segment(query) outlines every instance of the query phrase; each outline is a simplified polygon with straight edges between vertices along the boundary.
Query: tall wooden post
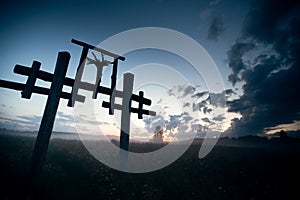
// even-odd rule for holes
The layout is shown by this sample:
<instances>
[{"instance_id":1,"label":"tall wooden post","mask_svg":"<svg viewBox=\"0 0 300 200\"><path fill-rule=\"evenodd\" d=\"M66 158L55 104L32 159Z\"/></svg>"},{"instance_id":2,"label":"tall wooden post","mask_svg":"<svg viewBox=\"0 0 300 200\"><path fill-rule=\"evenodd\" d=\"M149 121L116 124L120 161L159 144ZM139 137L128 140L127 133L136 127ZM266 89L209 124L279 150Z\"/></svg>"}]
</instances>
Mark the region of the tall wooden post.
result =
<instances>
[{"instance_id":1,"label":"tall wooden post","mask_svg":"<svg viewBox=\"0 0 300 200\"><path fill-rule=\"evenodd\" d=\"M120 159L120 167L125 171L127 171L129 166L128 165L128 157L130 129L130 125L131 105L131 100L133 88L134 75L130 73L125 73L123 77L123 92L122 107L121 120L120 141L120 155L119 153ZM125 179L127 177L126 176L121 178L121 179Z\"/></svg>"},{"instance_id":2,"label":"tall wooden post","mask_svg":"<svg viewBox=\"0 0 300 200\"><path fill-rule=\"evenodd\" d=\"M80 81L74 81L74 86L72 88L71 97L68 102L67 106L69 107L73 107L75 103L78 99L78 90L81 88L79 88L82 78L85 64L89 49L88 47L84 47L82 50L82 51L78 67L77 66L76 79Z\"/></svg>"},{"instance_id":3,"label":"tall wooden post","mask_svg":"<svg viewBox=\"0 0 300 200\"><path fill-rule=\"evenodd\" d=\"M122 105L121 124L120 143L120 148L124 150L128 151L129 147L129 139L130 127L131 99L133 88L134 75L130 73L126 73L124 74L123 85L123 94Z\"/></svg>"},{"instance_id":4,"label":"tall wooden post","mask_svg":"<svg viewBox=\"0 0 300 200\"><path fill-rule=\"evenodd\" d=\"M143 119L143 102L144 92L143 91L139 91L139 99L138 114L138 119Z\"/></svg>"},{"instance_id":5,"label":"tall wooden post","mask_svg":"<svg viewBox=\"0 0 300 200\"><path fill-rule=\"evenodd\" d=\"M66 74L70 58L70 54L67 52L59 52L56 64L52 83L50 89L49 94L44 112L38 133L33 153L31 163L29 174L29 195L32 195L33 190L35 189L39 174L40 174L47 150L55 119L63 87L63 84Z\"/></svg>"},{"instance_id":6,"label":"tall wooden post","mask_svg":"<svg viewBox=\"0 0 300 200\"><path fill-rule=\"evenodd\" d=\"M113 66L111 78L111 91L112 91L116 90L116 86L117 74L118 63L118 59L115 59L113 63ZM114 108L115 96L113 93L111 96L110 94L110 99L109 104L110 102L109 114L112 115L114 114ZM124 81L125 79L125 73L124 75Z\"/></svg>"}]
</instances>

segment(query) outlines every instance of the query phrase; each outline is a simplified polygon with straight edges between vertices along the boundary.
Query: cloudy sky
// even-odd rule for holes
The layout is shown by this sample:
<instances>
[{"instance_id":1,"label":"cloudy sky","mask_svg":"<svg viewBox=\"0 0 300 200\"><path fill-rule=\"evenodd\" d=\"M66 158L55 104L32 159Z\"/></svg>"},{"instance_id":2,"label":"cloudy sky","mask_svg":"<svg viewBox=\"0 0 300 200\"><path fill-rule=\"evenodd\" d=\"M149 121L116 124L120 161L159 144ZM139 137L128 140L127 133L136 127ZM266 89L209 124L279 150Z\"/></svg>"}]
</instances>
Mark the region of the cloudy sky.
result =
<instances>
[{"instance_id":1,"label":"cloudy sky","mask_svg":"<svg viewBox=\"0 0 300 200\"><path fill-rule=\"evenodd\" d=\"M224 83L224 91L218 94L208 91L205 82L205 77L195 77L190 64L167 53L147 50L126 55L126 61L119 64L118 76L120 81L124 72L139 70L139 66L149 63L160 63L168 66L174 74L168 72L161 79L161 84L135 85L134 92L145 91L146 97L151 98L153 103L152 109L159 114L155 117L147 117L143 120L138 120L136 115L132 114L132 133L137 137L149 137L158 125L164 127L167 137L172 137L180 132L201 134L209 127L217 131L217 124L222 124L221 131L228 135L237 136L252 134L272 133L282 129L292 131L300 130L300 86L298 82L300 74L299 64L300 42L300 5L292 1L236 1L232 0L192 1L168 1L164 0L144 1L74 1L2 1L1 9L0 54L0 79L25 82L26 78L13 73L14 64L30 66L35 59L42 63L41 69L49 72L53 72L58 51L69 51L72 56L67 76L74 78L81 50L80 48L69 41L74 38L96 45L111 36L130 29L142 27L161 27L179 31L201 44L216 64ZM34 94L30 100L21 99L20 92L0 88L0 127L18 130L38 130L38 128L46 101L46 97ZM55 124L55 131L76 131L73 116L83 124L81 131L94 132L100 127L111 134L118 134L118 114L113 118L107 115L107 110L99 106L105 97L100 96L92 103L99 105L93 114L79 112L67 107L67 100L61 100ZM182 80L171 84L176 73L182 76ZM109 82L109 70L104 75L103 85ZM49 87L45 82L37 81L40 86ZM152 64L153 74L160 74ZM169 83L168 88L163 84L165 80ZM212 105L212 98L218 103Z\"/></svg>"}]
</instances>

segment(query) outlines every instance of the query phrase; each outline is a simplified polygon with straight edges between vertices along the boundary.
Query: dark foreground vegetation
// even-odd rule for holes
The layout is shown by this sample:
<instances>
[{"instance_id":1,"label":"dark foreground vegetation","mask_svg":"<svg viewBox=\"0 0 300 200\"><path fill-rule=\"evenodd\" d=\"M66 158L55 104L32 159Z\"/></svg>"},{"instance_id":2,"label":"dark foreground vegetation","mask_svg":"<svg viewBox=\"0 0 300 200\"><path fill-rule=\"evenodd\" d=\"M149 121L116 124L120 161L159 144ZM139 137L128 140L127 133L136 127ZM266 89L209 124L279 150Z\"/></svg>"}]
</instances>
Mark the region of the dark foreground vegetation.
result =
<instances>
[{"instance_id":1,"label":"dark foreground vegetation","mask_svg":"<svg viewBox=\"0 0 300 200\"><path fill-rule=\"evenodd\" d=\"M158 171L144 174L125 174L109 168L99 162L89 154L80 141L64 140L56 139L51 141L43 171L39 182L37 199L148 199L160 200L165 199L285 199L299 198L300 166L300 141L290 139L276 139L270 140L254 137L239 139L220 139L218 144L208 156L200 160L197 156L202 141L195 142L183 156L171 165ZM22 199L26 185L26 176L34 143L34 138L27 137L0 135L0 199ZM143 148L143 144L133 144L135 149Z\"/></svg>"}]
</instances>

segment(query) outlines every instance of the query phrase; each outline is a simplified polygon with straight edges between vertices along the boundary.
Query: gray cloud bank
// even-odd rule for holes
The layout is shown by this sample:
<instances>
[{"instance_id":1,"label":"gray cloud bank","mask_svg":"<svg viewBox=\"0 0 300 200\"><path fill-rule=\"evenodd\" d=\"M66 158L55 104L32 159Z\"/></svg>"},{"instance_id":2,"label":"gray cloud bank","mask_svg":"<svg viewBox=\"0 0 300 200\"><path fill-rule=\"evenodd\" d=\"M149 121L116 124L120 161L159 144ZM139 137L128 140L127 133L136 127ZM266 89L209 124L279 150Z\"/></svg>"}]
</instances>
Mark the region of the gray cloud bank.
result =
<instances>
[{"instance_id":1,"label":"gray cloud bank","mask_svg":"<svg viewBox=\"0 0 300 200\"><path fill-rule=\"evenodd\" d=\"M242 119L233 119L231 128L228 132L228 134L237 136L249 134L255 134L262 133L265 128L274 126L285 123L291 123L300 119L300 55L300 10L299 1L254 1L244 22L240 37L227 53L228 60L228 64L232 71L229 80L234 85L239 82L243 82L243 94L240 99L235 100L228 102L229 111L241 113Z\"/></svg>"}]
</instances>

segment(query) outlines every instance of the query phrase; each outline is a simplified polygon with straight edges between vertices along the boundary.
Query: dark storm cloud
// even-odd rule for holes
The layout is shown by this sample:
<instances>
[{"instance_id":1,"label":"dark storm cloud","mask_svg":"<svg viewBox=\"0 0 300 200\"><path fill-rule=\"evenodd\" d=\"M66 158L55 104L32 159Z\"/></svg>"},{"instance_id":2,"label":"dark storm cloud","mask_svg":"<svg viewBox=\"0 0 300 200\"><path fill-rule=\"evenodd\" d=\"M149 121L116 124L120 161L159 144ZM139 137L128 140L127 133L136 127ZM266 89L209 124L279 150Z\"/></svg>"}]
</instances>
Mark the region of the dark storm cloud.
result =
<instances>
[{"instance_id":1,"label":"dark storm cloud","mask_svg":"<svg viewBox=\"0 0 300 200\"><path fill-rule=\"evenodd\" d=\"M187 127L189 126L185 125L193 119L187 112L184 112L179 115L169 115L169 119L165 121L165 124L166 130L170 130L171 131L177 128L179 132L184 132L189 128Z\"/></svg>"},{"instance_id":2,"label":"dark storm cloud","mask_svg":"<svg viewBox=\"0 0 300 200\"><path fill-rule=\"evenodd\" d=\"M186 96L191 94L195 92L196 90L196 88L192 86L189 85L187 86L183 88L182 87L183 93L181 97L186 97Z\"/></svg>"},{"instance_id":3,"label":"dark storm cloud","mask_svg":"<svg viewBox=\"0 0 300 200\"><path fill-rule=\"evenodd\" d=\"M202 118L201 120L205 122L210 123L211 121L207 118Z\"/></svg>"},{"instance_id":4,"label":"dark storm cloud","mask_svg":"<svg viewBox=\"0 0 300 200\"><path fill-rule=\"evenodd\" d=\"M187 124L191 122L194 118L188 113L186 112L184 112L178 115L170 115L166 118L160 115L157 115L153 117L146 118L142 121L144 121L146 125L145 128L150 132L154 132L156 128L156 127L160 126L161 127L165 127L165 130L170 132L171 135L168 136L173 137L174 137L173 133L172 133L176 128L181 133L183 133L187 131L189 127Z\"/></svg>"},{"instance_id":5,"label":"dark storm cloud","mask_svg":"<svg viewBox=\"0 0 300 200\"><path fill-rule=\"evenodd\" d=\"M208 32L207 38L208 40L212 40L217 41L220 35L224 32L224 28L223 21L221 17L215 17L212 21L209 27Z\"/></svg>"},{"instance_id":6,"label":"dark storm cloud","mask_svg":"<svg viewBox=\"0 0 300 200\"><path fill-rule=\"evenodd\" d=\"M207 98L198 103L193 103L193 111L201 111L205 114L209 113L213 110L207 106L212 105L218 107L225 107L226 105L226 98L232 95L233 94L235 94L233 90L229 89L228 89L220 93L215 93L203 92L197 93L191 96L193 98L199 99L207 96Z\"/></svg>"},{"instance_id":7,"label":"dark storm cloud","mask_svg":"<svg viewBox=\"0 0 300 200\"><path fill-rule=\"evenodd\" d=\"M213 117L213 120L218 121L220 122L225 120L227 118L223 116L225 115L219 115L215 117Z\"/></svg>"},{"instance_id":8,"label":"dark storm cloud","mask_svg":"<svg viewBox=\"0 0 300 200\"><path fill-rule=\"evenodd\" d=\"M231 131L227 132L234 135L249 134L257 134L262 132L265 128L274 126L285 123L291 123L295 120L300 120L300 82L300 11L299 2L293 1L258 1L253 4L244 22L241 36L228 52L228 63L233 73L228 78L234 85L241 80L244 84L243 89L244 93L240 99L228 102L229 111L238 112L243 116L240 120L235 119L232 123ZM252 62L246 62L244 58L245 54L250 52L254 53L251 55L256 55ZM271 49L268 51L276 53L262 53L256 48L260 46Z\"/></svg>"},{"instance_id":9,"label":"dark storm cloud","mask_svg":"<svg viewBox=\"0 0 300 200\"><path fill-rule=\"evenodd\" d=\"M156 116L150 117L143 119L144 123L145 121L145 126L146 130L152 133L154 133L156 129L156 127L161 126L159 127L163 127L165 124L165 120L163 116L158 114Z\"/></svg>"},{"instance_id":10,"label":"dark storm cloud","mask_svg":"<svg viewBox=\"0 0 300 200\"><path fill-rule=\"evenodd\" d=\"M206 102L208 101L203 100L205 101L201 101L200 103L193 103L193 111L198 111L202 109L203 108L205 108L208 103Z\"/></svg>"},{"instance_id":11,"label":"dark storm cloud","mask_svg":"<svg viewBox=\"0 0 300 200\"><path fill-rule=\"evenodd\" d=\"M203 113L206 114L212 112L212 109L207 107L206 106L203 110Z\"/></svg>"},{"instance_id":12,"label":"dark storm cloud","mask_svg":"<svg viewBox=\"0 0 300 200\"><path fill-rule=\"evenodd\" d=\"M226 103L226 100L225 91L221 92L223 93L210 93L209 95L210 103L215 106L225 107Z\"/></svg>"},{"instance_id":13,"label":"dark storm cloud","mask_svg":"<svg viewBox=\"0 0 300 200\"><path fill-rule=\"evenodd\" d=\"M252 43L239 42L235 43L227 53L229 67L231 68L232 72L232 74L228 76L229 81L233 83L234 86L240 79L238 75L241 70L244 70L248 68L246 64L243 62L243 58L244 54L248 52L254 48L256 46Z\"/></svg>"},{"instance_id":14,"label":"dark storm cloud","mask_svg":"<svg viewBox=\"0 0 300 200\"><path fill-rule=\"evenodd\" d=\"M226 89L224 92L226 96L230 96L234 94L236 94L236 92L235 92L231 89Z\"/></svg>"},{"instance_id":15,"label":"dark storm cloud","mask_svg":"<svg viewBox=\"0 0 300 200\"><path fill-rule=\"evenodd\" d=\"M210 92L206 91L203 91L205 92L200 92L193 95L192 96L193 99L195 97L200 98L208 94Z\"/></svg>"}]
</instances>

